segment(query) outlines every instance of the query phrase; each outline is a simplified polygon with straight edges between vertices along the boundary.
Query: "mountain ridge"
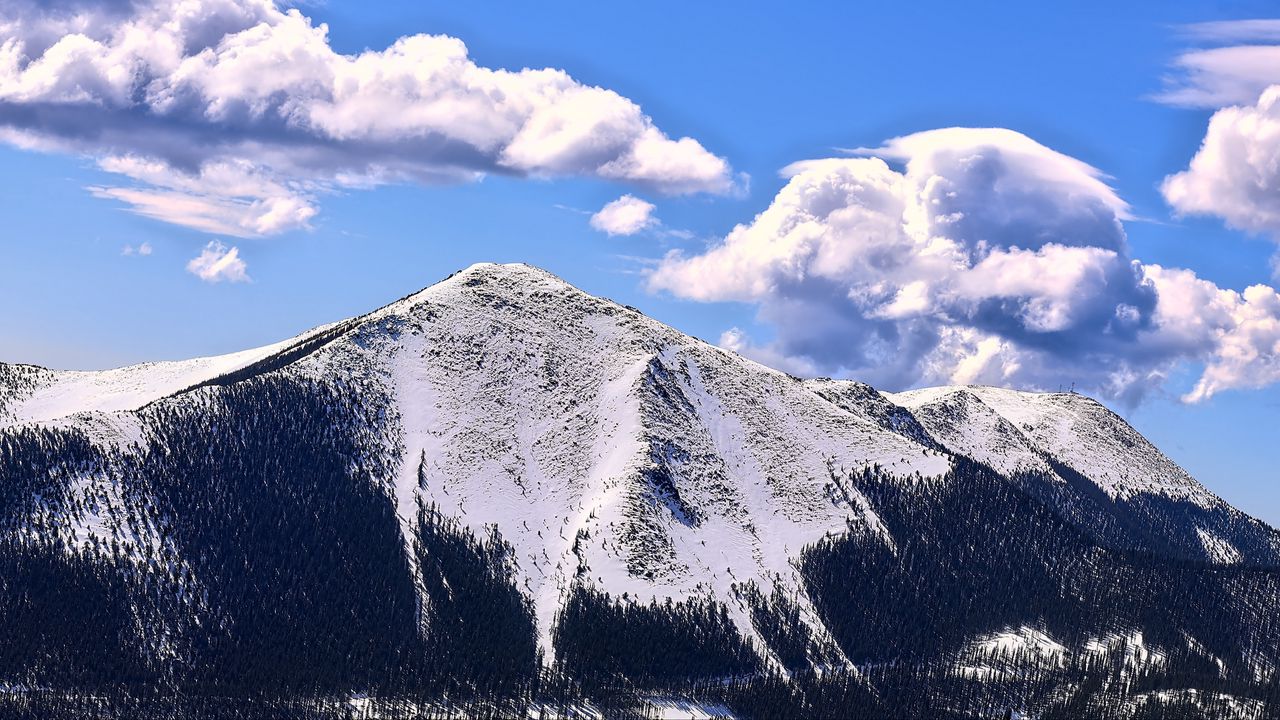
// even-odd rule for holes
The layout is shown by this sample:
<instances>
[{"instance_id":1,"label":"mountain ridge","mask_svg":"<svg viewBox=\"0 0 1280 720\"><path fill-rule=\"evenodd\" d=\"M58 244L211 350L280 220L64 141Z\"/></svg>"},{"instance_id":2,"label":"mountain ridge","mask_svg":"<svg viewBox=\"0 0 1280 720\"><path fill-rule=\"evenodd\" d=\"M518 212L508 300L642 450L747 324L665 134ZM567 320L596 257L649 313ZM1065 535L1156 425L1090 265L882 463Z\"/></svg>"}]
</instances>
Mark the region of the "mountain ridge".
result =
<instances>
[{"instance_id":1,"label":"mountain ridge","mask_svg":"<svg viewBox=\"0 0 1280 720\"><path fill-rule=\"evenodd\" d=\"M920 448L962 454L1008 474L1031 470L1055 476L1045 457L1055 458L1064 451L1093 452L1098 441L1108 447L1110 464L1097 461L1074 467L1110 497L1136 492L1187 500L1201 506L1225 505L1101 403L1078 394L1007 390L981 386L945 386L885 394L859 382L823 379L803 381L740 357L739 364L779 378L787 378L852 416L883 429ZM656 389L670 384L671 356L664 356L659 346L688 346L709 357L728 357L730 352L681 334L631 308L588 296L552 274L529 265L478 263L366 314L313 328L289 339L250 350L189 360L139 364L105 371L55 371L33 366L4 365L6 375L35 375L24 398L21 382L0 382L0 427L28 422L63 422L80 413L132 411L211 385L232 383L249 376L308 364L307 358L363 328L401 321L433 303L458 301L457 294L496 284L517 284L565 293L568 302L608 309L607 315L626 317L652 346L647 353L632 353L632 367L618 369L619 375L636 374L641 354L655 364L646 371L646 382ZM985 413L999 421L980 437L958 438L953 416L958 413L971 420L960 426L973 429L972 413ZM1048 409L1071 414L1088 431L1095 431L1087 443L1062 424L1048 423ZM943 470L936 462L926 467L905 456L887 460L887 464L903 463L899 470L937 475ZM1227 541L1210 540L1218 558L1238 555ZM1144 473L1158 477L1139 488L1128 486L1125 477ZM1143 453L1140 459L1128 458L1116 448ZM501 304L513 300L499 293L488 299ZM690 386L678 392L695 392Z\"/></svg>"},{"instance_id":2,"label":"mountain ridge","mask_svg":"<svg viewBox=\"0 0 1280 720\"><path fill-rule=\"evenodd\" d=\"M260 525L235 525L248 512L294 529L282 538L343 530L311 525L285 507L308 507L317 517L328 511L279 482L320 483L313 464L356 493L367 512L394 522L377 536L389 548L393 535L403 569L386 571L422 627L451 602L446 591L458 578L432 586L442 560L429 549L443 537L473 538L458 545L497 578L505 578L528 608L537 648L546 666L575 662L572 618L608 611L599 596L639 611L668 603L723 631L723 652L768 668L853 667L868 660L860 633L842 618L839 592L815 567L892 563L920 542L911 517L941 501L973 513L997 513L963 489L1015 504L1011 522L1062 528L1046 548L1094 543L1097 563L1121 563L1126 557L1205 567L1268 568L1280 562L1280 533L1217 499L1107 408L1080 395L955 386L885 394L859 382L802 380L690 337L636 311L582 292L549 273L525 265L478 264L370 313L310 330L280 343L245 352L98 373L45 371L0 364L0 449L31 458L16 466L15 507L0 526L24 541L52 541L76 559L121 546L130 567L167 567L177 605L162 604L163 643L199 648L210 627L233 638L259 610L242 608L220 586L240 583L234 568ZM1033 599L1009 609L1012 625L977 628L964 642L978 645L1041 637ZM1054 627L1042 643L1085 656L1116 629ZM231 481L243 492L280 493L270 505L249 507L218 488ZM1123 631L1155 636L1147 621L1125 620ZM1190 644L1216 641L1182 619ZM962 640L939 626L939 640L947 648ZM296 456L261 449L269 438ZM41 448L55 441L72 462ZM503 598L505 579L484 592Z\"/></svg>"},{"instance_id":3,"label":"mountain ridge","mask_svg":"<svg viewBox=\"0 0 1280 720\"><path fill-rule=\"evenodd\" d=\"M61 371L28 364L0 363L11 375L24 371L36 375L64 376L70 381L85 379L102 380L100 386L67 399L78 404L45 408L37 407L24 413L12 406L31 403L31 396L20 402L11 397L0 403L0 423L9 424L55 420L76 413L95 410L135 410L153 402L207 385L233 382L243 372L264 372L288 365L298 358L281 358L318 340L321 347L362 323L376 321L427 299L432 290L460 277L465 285L475 273L500 270L505 274L520 273L526 278L538 277L572 287L553 275L528 264L479 263L446 276L444 280L362 315L312 328L285 340L252 349L182 361L147 362L100 371ZM894 405L892 412L932 405L929 401L973 392L990 400L993 394L1014 394L1023 400L1046 398L1059 403L1066 400L1090 403L1113 416L1115 422L1156 453L1192 495L1204 488L1131 429L1123 419L1092 398L1075 393L1006 390L992 386L966 385L929 387L893 393L882 392L856 381L821 378L807 382L821 396L820 387L858 387L861 403L874 402L868 391ZM147 373L162 376L147 391L133 397L110 384L113 375L125 376L125 383ZM932 439L918 423L903 434L926 445ZM833 401L853 414L865 417L865 408ZM56 381L31 395L53 394L63 383ZM601 299L619 309L649 320L639 310ZM6 381L1 387L13 396L19 389L15 381ZM182 380L172 381L161 372L176 368ZM308 348L307 355L318 350L318 346ZM278 363L263 369L262 363ZM189 382L178 388L174 382ZM666 330L677 332L652 320ZM698 338L687 339L706 344Z\"/></svg>"}]
</instances>

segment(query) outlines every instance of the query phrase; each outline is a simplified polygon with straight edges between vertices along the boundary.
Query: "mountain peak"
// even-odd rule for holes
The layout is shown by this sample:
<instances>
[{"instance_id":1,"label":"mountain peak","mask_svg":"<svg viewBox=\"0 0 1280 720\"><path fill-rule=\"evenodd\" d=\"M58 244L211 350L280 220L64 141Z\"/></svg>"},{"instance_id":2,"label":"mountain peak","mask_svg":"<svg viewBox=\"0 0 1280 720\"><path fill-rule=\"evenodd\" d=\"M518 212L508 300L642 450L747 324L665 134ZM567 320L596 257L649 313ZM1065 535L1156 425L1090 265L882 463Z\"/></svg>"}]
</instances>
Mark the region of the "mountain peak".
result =
<instances>
[{"instance_id":1,"label":"mountain peak","mask_svg":"<svg viewBox=\"0 0 1280 720\"><path fill-rule=\"evenodd\" d=\"M566 287L571 287L568 283L552 273L536 266L525 263L508 263L478 262L451 274L441 281L419 292L429 292L435 289L439 290L456 285L471 287L492 283L507 286L523 284L529 286L548 283Z\"/></svg>"},{"instance_id":2,"label":"mountain peak","mask_svg":"<svg viewBox=\"0 0 1280 720\"><path fill-rule=\"evenodd\" d=\"M463 289L487 286L500 289L512 301L536 288L571 291L583 298L591 298L551 273L526 263L503 264L483 262L466 267L429 286L364 315L319 326L288 339L253 349L186 360L148 362L100 371L64 371L32 366L0 363L0 382L11 386L0 397L0 426L29 422L48 421L83 412L111 412L135 410L164 397L238 373L322 337L403 312L424 302L461 302Z\"/></svg>"},{"instance_id":3,"label":"mountain peak","mask_svg":"<svg viewBox=\"0 0 1280 720\"><path fill-rule=\"evenodd\" d=\"M757 528L744 547L761 547L752 572L787 574L788 559L765 552L760 527L777 527L777 537L811 538L858 519L872 535L880 532L857 496L831 496L831 476L877 466L903 476L939 477L949 469L953 453L977 460L1004 474L1033 473L1067 483L1066 473L1114 501L1153 496L1211 510L1225 505L1101 403L1074 393L1033 393L970 384L884 394L860 382L825 379L800 381L680 333L625 306L591 296L545 270L526 264L478 263L368 314L311 330L281 343L229 355L169 363L150 363L101 372L64 372L6 366L0 389L0 425L48 422L80 424L107 442L124 443L137 439L133 413L157 401L180 406L183 391L270 375L313 378L361 388L387 405L389 446L435 451L448 483L470 488L481 468L504 475L536 471L540 478L573 476L575 501L604 503L600 483L630 476L645 502L675 508L665 520L645 514L641 533L634 512L614 523L648 539L631 559L613 552L615 586L640 594L664 583L670 593L688 592L688 583L722 576L694 550L701 519L717 516L739 528ZM396 480L402 514L412 515L417 470ZM451 503L472 492L472 503L492 503L493 479L488 477L471 491L452 490ZM466 513L474 519L503 524L508 516ZM714 508L727 501L739 506L738 515ZM563 498L545 512L559 516ZM653 527L677 523L656 534Z\"/></svg>"},{"instance_id":4,"label":"mountain peak","mask_svg":"<svg viewBox=\"0 0 1280 720\"><path fill-rule=\"evenodd\" d=\"M930 596L956 569L981 567L990 557L966 555L1001 531L1011 549L1036 532L1052 533L1051 547L1119 563L1128 551L1178 562L1261 565L1280 561L1280 535L1211 495L1115 414L1083 396L966 386L883 393L864 383L828 379L800 380L694 338L528 265L477 264L366 315L323 326L282 343L219 357L84 373L0 365L0 462L17 459L19 474L45 467L55 442L71 457L16 481L21 528L39 528L65 554L117 547L129 563L175 570L177 615L173 631L196 639L244 608L202 606L206 590L267 587L296 572L273 571L242 585L260 557L288 538L313 538L314 546L367 555L344 557L341 572L385 562L378 578L397 580L407 628L417 627L471 577L447 574L471 566L527 616L530 640L550 663L566 646L554 634L582 604L620 602L632 608L717 607L719 631L746 639L769 667L850 666L859 659L842 608L875 595L850 590L843 563L860 563L868 584L899 581L877 564L956 550L925 593L904 584L893 597ZM1031 584L996 588L1000 596L1077 587L1074 579L1033 577ZM1034 638L1036 617L1016 615L1017 626L980 628L987 643L996 631ZM803 643L780 642L769 612L784 612ZM1019 572L1074 565L1056 556L1029 559ZM242 547L267 526L286 528L260 546ZM948 537L967 517L966 537L953 547ZM972 578L971 588L1001 585L993 575ZM323 540L356 528L361 539ZM359 521L340 514L359 505ZM196 534L169 533L175 522ZM440 545L442 532L462 544Z\"/></svg>"}]
</instances>

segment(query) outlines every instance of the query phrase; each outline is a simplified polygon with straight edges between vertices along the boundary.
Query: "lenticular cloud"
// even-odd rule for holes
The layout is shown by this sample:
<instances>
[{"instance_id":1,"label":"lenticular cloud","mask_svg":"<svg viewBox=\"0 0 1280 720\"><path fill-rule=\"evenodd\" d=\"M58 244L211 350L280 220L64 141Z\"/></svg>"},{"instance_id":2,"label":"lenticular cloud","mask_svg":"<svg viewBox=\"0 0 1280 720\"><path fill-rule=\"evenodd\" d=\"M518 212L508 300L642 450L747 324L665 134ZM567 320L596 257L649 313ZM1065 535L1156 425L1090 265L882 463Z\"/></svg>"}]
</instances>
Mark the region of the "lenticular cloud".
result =
<instances>
[{"instance_id":1,"label":"lenticular cloud","mask_svg":"<svg viewBox=\"0 0 1280 720\"><path fill-rule=\"evenodd\" d=\"M721 338L724 345L801 374L846 374L894 389L921 383L980 383L1051 389L1072 384L1130 403L1162 384L1179 363L1203 363L1203 375L1185 399L1199 401L1223 389L1261 385L1280 379L1276 351L1280 307L1275 290L1259 285L1241 293L1221 289L1187 271L1142 264L1130 257L1122 224L1130 211L1097 170L1010 130L951 128L898 138L858 156L799 162L785 170L788 181L764 212L730 232L719 244L700 254L670 253L650 275L650 287L699 301L736 300L757 304L761 321L775 329L771 341L759 344L736 328Z\"/></svg>"},{"instance_id":2,"label":"lenticular cloud","mask_svg":"<svg viewBox=\"0 0 1280 720\"><path fill-rule=\"evenodd\" d=\"M664 193L725 193L735 186L730 166L693 139L667 137L633 102L611 90L584 85L558 69L500 70L476 65L458 38L428 35L405 36L386 48L347 56L331 49L325 24L316 25L297 9L281 10L268 0L146 0L123 2L0 0L0 138L23 147L87 154L105 170L129 179L125 185L93 188L94 193L126 203L144 215L210 232L243 236L270 234L305 226L316 215L319 198L335 189L391 182L457 182L494 172L520 176L586 176L622 181Z\"/></svg>"}]
</instances>

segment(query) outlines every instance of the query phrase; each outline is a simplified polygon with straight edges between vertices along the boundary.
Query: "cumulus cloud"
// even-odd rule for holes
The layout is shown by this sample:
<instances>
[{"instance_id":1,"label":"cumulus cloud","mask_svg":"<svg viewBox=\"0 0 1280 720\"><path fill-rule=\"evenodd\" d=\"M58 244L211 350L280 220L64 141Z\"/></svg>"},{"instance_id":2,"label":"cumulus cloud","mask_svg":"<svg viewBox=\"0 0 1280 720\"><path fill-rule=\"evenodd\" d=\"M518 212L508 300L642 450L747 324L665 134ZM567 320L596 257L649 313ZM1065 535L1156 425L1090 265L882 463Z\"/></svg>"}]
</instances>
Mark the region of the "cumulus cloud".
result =
<instances>
[{"instance_id":1,"label":"cumulus cloud","mask_svg":"<svg viewBox=\"0 0 1280 720\"><path fill-rule=\"evenodd\" d=\"M1241 43L1186 52L1175 63L1179 72L1171 82L1171 89L1159 98L1174 104L1218 108L1210 120L1203 142L1186 169L1166 178L1160 187L1166 199L1179 214L1217 216L1234 228L1269 235L1280 241L1280 20L1245 20L1191 25L1186 30L1192 37L1214 44Z\"/></svg>"},{"instance_id":2,"label":"cumulus cloud","mask_svg":"<svg viewBox=\"0 0 1280 720\"><path fill-rule=\"evenodd\" d=\"M606 204L602 209L592 215L589 222L592 227L611 236L620 235L632 235L657 225L658 221L652 215L655 205L628 194Z\"/></svg>"},{"instance_id":3,"label":"cumulus cloud","mask_svg":"<svg viewBox=\"0 0 1280 720\"><path fill-rule=\"evenodd\" d=\"M225 281L230 282L248 282L250 278L247 273L247 265L239 256L238 247L228 247L217 241L211 241L205 246L200 254L187 263L187 270L205 282L216 283Z\"/></svg>"},{"instance_id":4,"label":"cumulus cloud","mask_svg":"<svg viewBox=\"0 0 1280 720\"><path fill-rule=\"evenodd\" d=\"M939 383L979 383L1050 389L1072 382L1130 404L1161 385L1179 363L1203 363L1204 375L1186 399L1198 402L1226 388L1263 384L1276 380L1273 327L1280 312L1273 304L1274 290L1260 286L1241 293L1218 288L1186 271L1141 264L1129 256L1122 223L1130 211L1097 170L1010 130L950 128L894 139L859 156L798 162L785 170L787 182L768 208L703 253L670 252L649 276L649 287L693 300L754 302L761 321L773 329L774 338L759 344L738 329L727 332L720 343L769 364L803 374L848 375L890 388Z\"/></svg>"},{"instance_id":5,"label":"cumulus cloud","mask_svg":"<svg viewBox=\"0 0 1280 720\"><path fill-rule=\"evenodd\" d=\"M130 181L116 186L92 188L96 194L122 201L144 215L214 233L242 236L270 234L307 226L326 192L393 182L458 182L496 173L520 176L586 176L626 182L664 193L729 192L736 182L728 163L691 138L668 137L634 102L608 89L585 85L558 69L493 70L473 63L462 40L440 35L403 36L387 48L347 56L331 49L327 25L316 25L298 9L280 9L270 0L139 0L132 2L0 0L0 139L26 148L88 154L105 170Z\"/></svg>"},{"instance_id":6,"label":"cumulus cloud","mask_svg":"<svg viewBox=\"0 0 1280 720\"><path fill-rule=\"evenodd\" d=\"M1155 320L1160 331L1148 351L1156 353L1174 353L1204 360L1205 367L1195 387L1184 397L1193 402L1206 399L1223 390L1235 388L1258 388L1280 381L1280 297L1274 288L1262 285L1250 286L1242 292L1220 288L1187 270L1148 265L1143 270L1159 289L1160 297Z\"/></svg>"},{"instance_id":7,"label":"cumulus cloud","mask_svg":"<svg viewBox=\"0 0 1280 720\"><path fill-rule=\"evenodd\" d=\"M153 249L149 242L143 242L138 245L127 244L121 249L121 254L125 256L148 256L152 254Z\"/></svg>"},{"instance_id":8,"label":"cumulus cloud","mask_svg":"<svg viewBox=\"0 0 1280 720\"><path fill-rule=\"evenodd\" d=\"M1223 108L1213 115L1200 148L1191 161L1187 169L1166 178L1161 187L1166 200L1180 213L1218 216L1235 228L1270 235L1280 241L1280 84L1265 90L1255 104Z\"/></svg>"}]
</instances>

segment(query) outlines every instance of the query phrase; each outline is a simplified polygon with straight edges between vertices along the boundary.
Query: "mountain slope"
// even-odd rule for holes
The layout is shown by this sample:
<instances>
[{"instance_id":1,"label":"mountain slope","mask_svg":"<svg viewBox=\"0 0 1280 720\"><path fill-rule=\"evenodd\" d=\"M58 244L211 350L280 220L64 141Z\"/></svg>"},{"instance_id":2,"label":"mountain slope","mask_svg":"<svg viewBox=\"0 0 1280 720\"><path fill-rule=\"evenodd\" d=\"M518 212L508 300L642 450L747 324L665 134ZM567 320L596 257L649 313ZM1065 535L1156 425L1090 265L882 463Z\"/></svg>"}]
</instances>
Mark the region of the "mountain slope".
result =
<instances>
[{"instance_id":1,"label":"mountain slope","mask_svg":"<svg viewBox=\"0 0 1280 720\"><path fill-rule=\"evenodd\" d=\"M343 336L276 372L307 377L339 377L378 396L388 417L377 440L399 458L392 486L406 534L418 500L435 503L476 530L495 523L515 549L521 584L536 599L544 633L563 591L583 561L611 592L680 597L704 583L723 593L736 581L790 573L788 552L864 517L827 499L828 465L857 468L878 464L906 474L941 475L947 460L860 417L821 401L789 377L679 334L631 310L589 297L546 273L525 267L478 266L363 318ZM100 388L87 402L88 416L69 419L75 426L129 422L100 411L139 408L176 385L217 381L219 369L239 369L293 344L283 343L263 350L189 363L147 365L95 375L79 374L40 385L12 410L15 419L42 419L75 389ZM163 400L162 407L198 402L199 391Z\"/></svg>"},{"instance_id":2,"label":"mountain slope","mask_svg":"<svg viewBox=\"0 0 1280 720\"><path fill-rule=\"evenodd\" d=\"M1089 478L1112 498L1148 493L1200 503L1210 503L1212 495L1114 413L1092 399L1073 393L1029 393L990 387L941 387L888 395L891 400L920 414L922 409L964 405L987 409L1003 420L1002 427L992 429L985 435L994 441L1019 436L1039 454L1058 458L1069 467ZM974 446L983 444L982 437L974 437Z\"/></svg>"},{"instance_id":3,"label":"mountain slope","mask_svg":"<svg viewBox=\"0 0 1280 720\"><path fill-rule=\"evenodd\" d=\"M53 420L77 413L135 410L148 403L270 357L312 335L323 333L326 328L321 327L291 340L222 356L199 358L185 361L147 363L103 371L58 371L32 366L0 364L0 426Z\"/></svg>"},{"instance_id":4,"label":"mountain slope","mask_svg":"<svg viewBox=\"0 0 1280 720\"><path fill-rule=\"evenodd\" d=\"M797 379L720 350L526 265L477 265L372 313L311 331L284 343L223 357L81 374L0 364L0 555L16 579L0 586L0 619L20 647L47 647L54 616L82 617L89 634L51 642L72 657L90 640L126 647L136 677L157 676L223 692L331 692L336 688L457 695L532 693L539 663L611 688L619 679L664 686L694 678L874 663L905 655L940 657L1004 637L1048 637L1081 658L1117 633L1144 632L1177 658L1203 647L1233 672L1266 678L1277 659L1274 628L1255 629L1258 614L1276 606L1269 568L1280 556L1277 532L1222 503L1104 407L1080 396L955 387L885 395L857 382ZM85 686L99 677L70 659L56 675L21 657L0 658L0 681ZM1001 577L1023 589L986 600L987 614L960 613L946 596L919 605L921 582L976 598ZM36 577L55 577L71 608L21 592ZM1158 601L1114 596L1107 583L1164 583ZM1171 609L1192 595L1219 614L1211 625ZM969 558L967 549L994 543L1024 550ZM1075 584L1099 588L1096 597L1064 592ZM910 607L933 621L910 623Z\"/></svg>"},{"instance_id":5,"label":"mountain slope","mask_svg":"<svg viewBox=\"0 0 1280 720\"><path fill-rule=\"evenodd\" d=\"M885 395L909 411L943 447L988 465L1006 475L1026 474L1049 481L1047 491L1057 496L1055 503L1063 514L1075 515L1105 543L1221 563L1247 562L1275 564L1280 558L1275 530L1235 510L1203 487L1114 413L1092 399L1073 393L1029 393L989 387L940 387ZM1111 532L1106 528L1113 517L1121 527Z\"/></svg>"}]
</instances>

